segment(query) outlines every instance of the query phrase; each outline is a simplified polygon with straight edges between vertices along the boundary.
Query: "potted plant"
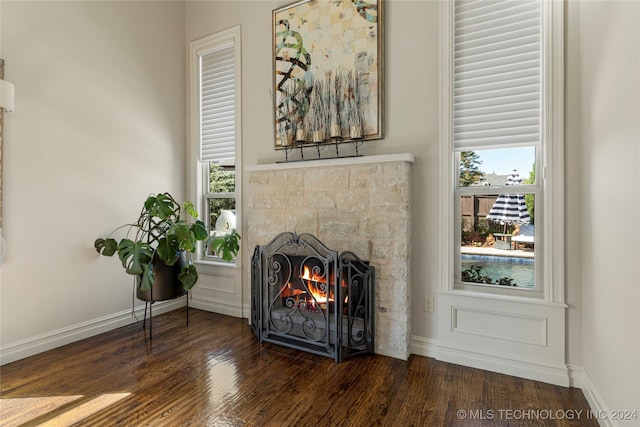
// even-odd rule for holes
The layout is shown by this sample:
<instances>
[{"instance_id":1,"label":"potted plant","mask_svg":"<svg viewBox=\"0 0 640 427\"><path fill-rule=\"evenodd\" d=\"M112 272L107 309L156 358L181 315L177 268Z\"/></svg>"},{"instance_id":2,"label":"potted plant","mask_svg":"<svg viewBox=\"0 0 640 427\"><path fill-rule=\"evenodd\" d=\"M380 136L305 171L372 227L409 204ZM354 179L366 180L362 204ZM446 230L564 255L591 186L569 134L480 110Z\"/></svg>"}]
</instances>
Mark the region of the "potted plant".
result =
<instances>
[{"instance_id":1,"label":"potted plant","mask_svg":"<svg viewBox=\"0 0 640 427\"><path fill-rule=\"evenodd\" d=\"M168 192L148 196L137 220L133 223L123 225L117 228L105 238L98 238L94 244L96 251L105 256L113 256L116 252L126 272L136 277L137 298L146 301L158 301L175 298L182 295L196 284L198 279L197 269L190 259L189 254L195 252L198 241L204 241L206 245L211 245L214 253L219 254L228 262L238 254L240 236L235 229L226 235L210 238L203 222L197 219L198 214L192 202L187 201L180 205ZM126 235L118 242L111 236L119 230L128 227ZM196 221L190 222L182 217L190 218Z\"/></svg>"}]
</instances>

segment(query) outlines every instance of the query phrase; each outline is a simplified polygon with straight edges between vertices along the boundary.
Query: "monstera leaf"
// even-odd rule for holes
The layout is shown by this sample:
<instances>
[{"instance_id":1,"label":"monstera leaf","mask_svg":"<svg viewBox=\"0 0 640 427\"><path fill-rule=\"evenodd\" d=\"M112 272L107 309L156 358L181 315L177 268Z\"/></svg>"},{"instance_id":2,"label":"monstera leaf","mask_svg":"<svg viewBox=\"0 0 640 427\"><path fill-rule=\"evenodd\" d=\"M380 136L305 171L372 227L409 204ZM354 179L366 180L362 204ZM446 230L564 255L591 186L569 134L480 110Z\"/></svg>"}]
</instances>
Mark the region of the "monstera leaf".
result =
<instances>
[{"instance_id":1,"label":"monstera leaf","mask_svg":"<svg viewBox=\"0 0 640 427\"><path fill-rule=\"evenodd\" d=\"M162 238L158 241L157 251L158 256L168 265L172 267L179 257L179 239L174 235L169 235Z\"/></svg>"},{"instance_id":2,"label":"monstera leaf","mask_svg":"<svg viewBox=\"0 0 640 427\"><path fill-rule=\"evenodd\" d=\"M97 252L105 256L113 256L117 249L117 243L115 239L109 238L107 239L99 238L95 241L94 246Z\"/></svg>"},{"instance_id":3,"label":"monstera leaf","mask_svg":"<svg viewBox=\"0 0 640 427\"><path fill-rule=\"evenodd\" d=\"M198 213L193 203L189 201L185 201L183 204L183 207L188 214L192 217L194 218L198 218Z\"/></svg>"},{"instance_id":4,"label":"monstera leaf","mask_svg":"<svg viewBox=\"0 0 640 427\"><path fill-rule=\"evenodd\" d=\"M179 249L188 251L193 252L195 249L195 239L191 231L189 224L182 222L175 224L171 231L176 238L178 243Z\"/></svg>"},{"instance_id":5,"label":"monstera leaf","mask_svg":"<svg viewBox=\"0 0 640 427\"><path fill-rule=\"evenodd\" d=\"M191 230L196 240L204 240L208 238L208 233L207 229L205 225L202 221L199 220L197 221L191 225Z\"/></svg>"},{"instance_id":6,"label":"monstera leaf","mask_svg":"<svg viewBox=\"0 0 640 427\"><path fill-rule=\"evenodd\" d=\"M181 221L174 224L171 230L171 235L176 238L177 244L177 249L191 252L195 252L196 246L196 242L200 240L205 240L208 236L207 229L202 221L197 221L193 224L189 224L183 221Z\"/></svg>"},{"instance_id":7,"label":"monstera leaf","mask_svg":"<svg viewBox=\"0 0 640 427\"><path fill-rule=\"evenodd\" d=\"M143 292L149 290L153 284L155 279L155 275L153 269L153 263L147 264L143 273L142 274L142 279L140 285L140 290Z\"/></svg>"},{"instance_id":8,"label":"monstera leaf","mask_svg":"<svg viewBox=\"0 0 640 427\"><path fill-rule=\"evenodd\" d=\"M149 213L150 217L156 216L163 220L168 218L176 213L176 211L179 207L173 198L167 193L161 193L156 196L149 196L145 202L144 207Z\"/></svg>"},{"instance_id":9,"label":"monstera leaf","mask_svg":"<svg viewBox=\"0 0 640 427\"><path fill-rule=\"evenodd\" d=\"M123 239L118 245L117 249L119 258L127 273L133 275L138 275L142 274L147 266L151 262L153 255L153 250L149 244L138 241L134 242L128 239Z\"/></svg>"},{"instance_id":10,"label":"monstera leaf","mask_svg":"<svg viewBox=\"0 0 640 427\"><path fill-rule=\"evenodd\" d=\"M207 241L211 246L212 252L217 255L222 257L226 261L231 261L237 254L239 250L239 240L242 238L235 228L228 233L222 236L218 236L212 239L210 237Z\"/></svg>"},{"instance_id":11,"label":"monstera leaf","mask_svg":"<svg viewBox=\"0 0 640 427\"><path fill-rule=\"evenodd\" d=\"M194 264L190 264L184 267L183 267L181 272L178 277L178 278L182 284L184 289L187 290L191 289L196 283L198 279L198 274Z\"/></svg>"}]
</instances>

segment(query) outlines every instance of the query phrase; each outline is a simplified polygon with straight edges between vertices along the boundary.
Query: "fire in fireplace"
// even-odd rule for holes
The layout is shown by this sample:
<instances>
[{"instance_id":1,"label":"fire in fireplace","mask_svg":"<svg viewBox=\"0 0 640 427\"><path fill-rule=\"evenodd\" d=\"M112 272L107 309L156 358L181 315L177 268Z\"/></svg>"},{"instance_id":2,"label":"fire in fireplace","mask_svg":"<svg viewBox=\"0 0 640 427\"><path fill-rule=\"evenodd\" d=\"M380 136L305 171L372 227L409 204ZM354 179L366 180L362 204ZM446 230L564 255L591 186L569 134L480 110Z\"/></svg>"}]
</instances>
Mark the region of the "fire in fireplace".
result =
<instances>
[{"instance_id":1,"label":"fire in fireplace","mask_svg":"<svg viewBox=\"0 0 640 427\"><path fill-rule=\"evenodd\" d=\"M270 342L333 358L338 363L349 357L374 351L374 320L373 315L374 297L373 292L375 276L373 267L350 252L337 252L329 249L313 235L286 232L280 234L265 246L257 245L252 258L251 303L251 317L252 327L260 342Z\"/></svg>"}]
</instances>

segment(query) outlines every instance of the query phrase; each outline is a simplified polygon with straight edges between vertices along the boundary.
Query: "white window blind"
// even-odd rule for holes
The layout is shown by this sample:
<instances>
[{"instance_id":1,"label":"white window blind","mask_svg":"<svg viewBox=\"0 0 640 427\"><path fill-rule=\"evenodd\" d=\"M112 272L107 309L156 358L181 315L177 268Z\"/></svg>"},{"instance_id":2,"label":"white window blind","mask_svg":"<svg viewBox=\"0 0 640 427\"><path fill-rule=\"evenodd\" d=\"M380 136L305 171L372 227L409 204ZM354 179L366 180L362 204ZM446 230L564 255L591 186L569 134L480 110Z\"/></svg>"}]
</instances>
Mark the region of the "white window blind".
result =
<instances>
[{"instance_id":1,"label":"white window blind","mask_svg":"<svg viewBox=\"0 0 640 427\"><path fill-rule=\"evenodd\" d=\"M235 64L234 49L233 45L211 53L200 55L201 73L201 148L200 161L205 162L215 162L230 165L235 165L235 118Z\"/></svg>"},{"instance_id":2,"label":"white window blind","mask_svg":"<svg viewBox=\"0 0 640 427\"><path fill-rule=\"evenodd\" d=\"M455 6L454 61L454 149L458 151L540 145L541 132L541 2L537 0L510 0L502 1L480 0L456 0Z\"/></svg>"}]
</instances>

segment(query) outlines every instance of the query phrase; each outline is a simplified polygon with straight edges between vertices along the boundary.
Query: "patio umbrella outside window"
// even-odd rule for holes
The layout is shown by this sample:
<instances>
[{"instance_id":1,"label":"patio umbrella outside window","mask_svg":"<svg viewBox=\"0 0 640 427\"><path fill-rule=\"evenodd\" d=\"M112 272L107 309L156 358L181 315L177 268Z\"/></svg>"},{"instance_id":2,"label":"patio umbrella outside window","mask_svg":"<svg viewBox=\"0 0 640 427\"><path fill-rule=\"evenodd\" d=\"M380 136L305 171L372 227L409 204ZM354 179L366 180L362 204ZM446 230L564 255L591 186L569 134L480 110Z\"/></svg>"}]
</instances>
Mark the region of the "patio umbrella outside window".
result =
<instances>
[{"instance_id":1,"label":"patio umbrella outside window","mask_svg":"<svg viewBox=\"0 0 640 427\"><path fill-rule=\"evenodd\" d=\"M504 231L506 234L507 224L516 224L520 225L529 224L531 221L526 204L524 199L524 195L520 194L500 194L494 203L489 213L486 217L489 220L495 221L504 224ZM514 168L505 185L521 185L522 179Z\"/></svg>"}]
</instances>

